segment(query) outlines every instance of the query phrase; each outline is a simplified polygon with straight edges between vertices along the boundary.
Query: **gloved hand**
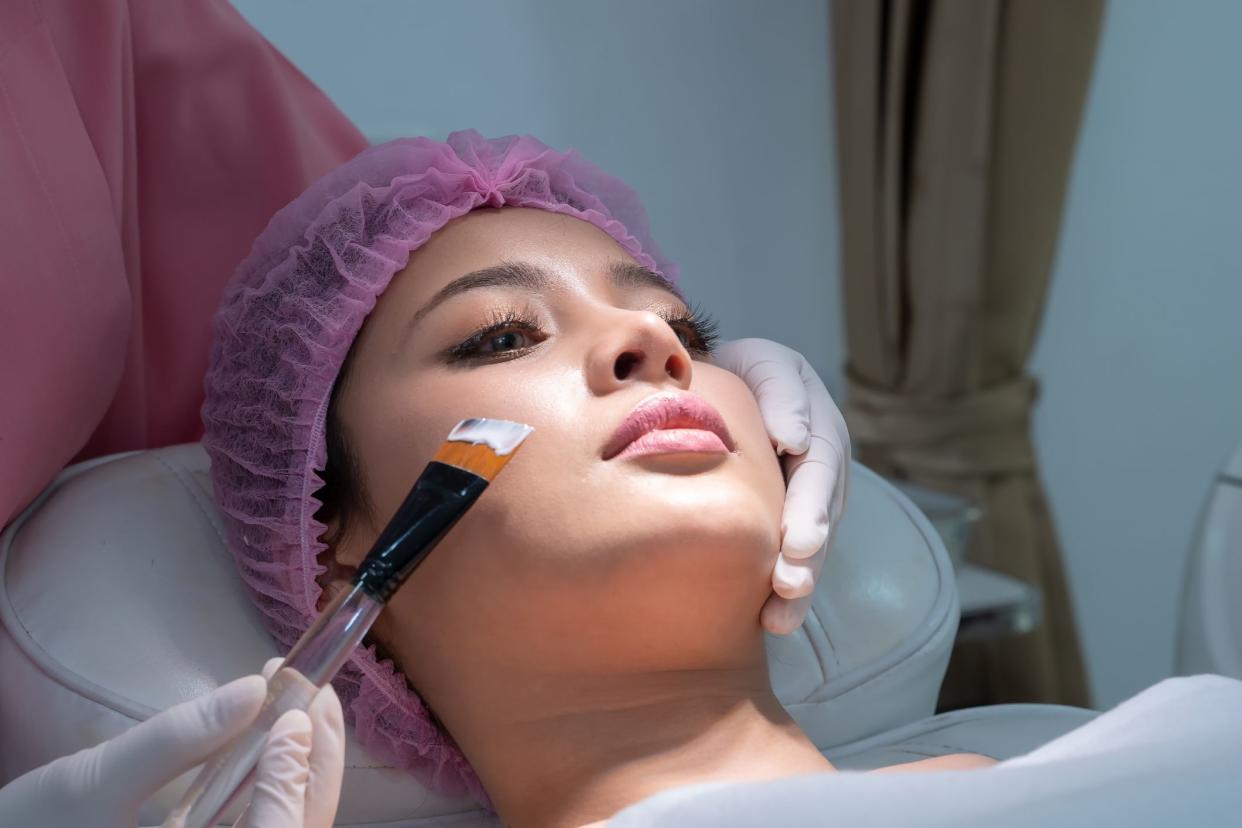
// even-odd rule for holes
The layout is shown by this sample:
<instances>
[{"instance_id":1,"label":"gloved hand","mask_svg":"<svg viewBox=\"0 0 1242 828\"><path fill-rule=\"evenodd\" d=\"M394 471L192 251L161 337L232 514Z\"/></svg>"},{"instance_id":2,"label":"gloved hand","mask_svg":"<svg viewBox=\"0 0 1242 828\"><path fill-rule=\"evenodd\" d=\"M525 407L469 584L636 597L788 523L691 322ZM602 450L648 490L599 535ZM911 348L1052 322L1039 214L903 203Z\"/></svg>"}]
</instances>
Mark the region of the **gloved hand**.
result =
<instances>
[{"instance_id":1,"label":"gloved hand","mask_svg":"<svg viewBox=\"0 0 1242 828\"><path fill-rule=\"evenodd\" d=\"M266 695L266 681L252 674L225 685L210 694L170 708L108 741L34 769L0 789L0 826L105 826L109 828L135 828L140 805L166 783L203 762L251 724ZM258 766L251 806L237 825L264 828L329 828L334 820L343 772L344 742L343 716L338 698L330 686L320 692L307 713L292 711L281 717L274 726ZM281 661L273 658L264 670L269 675Z\"/></svg>"},{"instance_id":2,"label":"gloved hand","mask_svg":"<svg viewBox=\"0 0 1242 828\"><path fill-rule=\"evenodd\" d=\"M741 377L756 397L768 433L781 459L788 489L782 518L782 546L773 573L773 592L760 612L763 626L773 634L788 634L799 627L807 614L812 593L844 508L848 486L850 442L843 416L818 376L800 353L769 340L750 338L721 343L714 352L712 362Z\"/></svg>"}]
</instances>

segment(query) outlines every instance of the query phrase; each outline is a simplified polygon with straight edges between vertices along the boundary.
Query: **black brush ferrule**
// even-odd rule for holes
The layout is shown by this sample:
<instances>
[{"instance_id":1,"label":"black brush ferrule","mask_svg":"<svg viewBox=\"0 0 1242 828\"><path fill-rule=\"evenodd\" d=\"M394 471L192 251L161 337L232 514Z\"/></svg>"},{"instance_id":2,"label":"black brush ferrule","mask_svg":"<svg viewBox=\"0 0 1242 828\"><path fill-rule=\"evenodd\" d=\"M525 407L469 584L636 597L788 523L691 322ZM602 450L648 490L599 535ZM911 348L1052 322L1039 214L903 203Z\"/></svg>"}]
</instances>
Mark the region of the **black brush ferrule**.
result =
<instances>
[{"instance_id":1,"label":"black brush ferrule","mask_svg":"<svg viewBox=\"0 0 1242 828\"><path fill-rule=\"evenodd\" d=\"M385 603L475 501L488 484L487 480L469 471L433 460L426 468L381 534L357 572L354 582L379 601Z\"/></svg>"}]
</instances>

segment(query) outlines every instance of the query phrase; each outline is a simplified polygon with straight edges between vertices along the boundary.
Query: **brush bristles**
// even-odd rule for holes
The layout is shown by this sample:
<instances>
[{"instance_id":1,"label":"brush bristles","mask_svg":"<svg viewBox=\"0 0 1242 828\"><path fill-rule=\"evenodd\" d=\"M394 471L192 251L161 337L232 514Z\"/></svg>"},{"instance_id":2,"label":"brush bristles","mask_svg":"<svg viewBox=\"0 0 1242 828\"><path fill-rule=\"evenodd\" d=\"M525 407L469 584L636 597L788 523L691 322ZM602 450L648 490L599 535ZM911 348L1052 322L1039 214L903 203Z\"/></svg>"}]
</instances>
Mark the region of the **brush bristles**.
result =
<instances>
[{"instance_id":1,"label":"brush bristles","mask_svg":"<svg viewBox=\"0 0 1242 828\"><path fill-rule=\"evenodd\" d=\"M439 462L466 470L483 478L490 482L513 455L497 455L494 450L485 444L471 444L456 442L445 442L441 447L433 459Z\"/></svg>"},{"instance_id":2,"label":"brush bristles","mask_svg":"<svg viewBox=\"0 0 1242 828\"><path fill-rule=\"evenodd\" d=\"M513 456L522 443L533 429L525 425L497 420L472 419L458 424L433 459L468 471L490 482Z\"/></svg>"}]
</instances>

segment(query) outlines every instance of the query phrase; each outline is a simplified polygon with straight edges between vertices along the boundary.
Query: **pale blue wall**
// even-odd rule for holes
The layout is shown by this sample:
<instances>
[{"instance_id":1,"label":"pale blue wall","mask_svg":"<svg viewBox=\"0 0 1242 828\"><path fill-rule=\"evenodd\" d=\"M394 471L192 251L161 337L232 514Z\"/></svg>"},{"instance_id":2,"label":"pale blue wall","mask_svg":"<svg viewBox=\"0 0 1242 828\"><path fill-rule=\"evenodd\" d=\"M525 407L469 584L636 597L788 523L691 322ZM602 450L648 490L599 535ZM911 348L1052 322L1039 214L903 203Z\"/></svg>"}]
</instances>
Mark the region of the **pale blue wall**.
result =
<instances>
[{"instance_id":1,"label":"pale blue wall","mask_svg":"<svg viewBox=\"0 0 1242 828\"><path fill-rule=\"evenodd\" d=\"M835 392L841 392L842 333L836 252L838 243L826 1L629 0L623 3L528 0L461 2L238 0L241 10L376 140L405 133L438 136L471 125L486 133L532 132L557 147L573 147L632 184L647 203L659 241L683 265L685 286L721 318L726 334L777 338L806 353ZM1108 706L1169 674L1182 570L1196 519L1217 463L1242 434L1242 99L1236 88L1242 76L1242 4L1231 0L1113 0L1106 17L1045 320L1032 363L1044 389L1034 420L1041 462L1064 548L1098 705Z\"/></svg>"},{"instance_id":2,"label":"pale blue wall","mask_svg":"<svg viewBox=\"0 0 1242 828\"><path fill-rule=\"evenodd\" d=\"M780 3L646 0L579 2L575 0L496 0L458 3L397 0L238 0L237 7L319 85L374 141L416 133L441 138L454 129L473 127L487 135L530 132L556 148L574 148L633 187L645 201L657 241L681 265L685 290L719 318L726 336L753 335L779 339L805 353L834 384L843 352L838 293L835 151L831 135L826 5L820 0L784 0Z\"/></svg>"}]
</instances>

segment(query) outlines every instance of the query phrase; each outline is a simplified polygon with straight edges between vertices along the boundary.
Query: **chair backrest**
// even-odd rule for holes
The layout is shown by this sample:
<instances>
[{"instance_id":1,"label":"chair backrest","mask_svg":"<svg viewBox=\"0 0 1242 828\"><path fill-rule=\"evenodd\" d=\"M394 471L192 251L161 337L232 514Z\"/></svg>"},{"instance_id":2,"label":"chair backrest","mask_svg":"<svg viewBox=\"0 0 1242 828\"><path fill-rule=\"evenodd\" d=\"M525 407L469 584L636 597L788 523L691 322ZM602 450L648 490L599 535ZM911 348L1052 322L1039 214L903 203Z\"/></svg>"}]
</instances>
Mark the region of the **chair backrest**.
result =
<instances>
[{"instance_id":1,"label":"chair backrest","mask_svg":"<svg viewBox=\"0 0 1242 828\"><path fill-rule=\"evenodd\" d=\"M277 652L237 577L212 500L207 457L196 443L88 461L65 471L0 537L0 785L45 762L111 737L156 712L256 669ZM788 637L767 637L773 689L810 737L825 750L932 714L959 617L949 557L929 523L903 495L866 468L854 464L848 507L803 627ZM472 802L438 797L404 774L375 762L351 743L337 824L402 821L402 825L493 824ZM157 823L188 781L184 776L149 803L141 819Z\"/></svg>"},{"instance_id":2,"label":"chair backrest","mask_svg":"<svg viewBox=\"0 0 1242 828\"><path fill-rule=\"evenodd\" d=\"M1187 675L1208 672L1242 679L1242 445L1239 445L1217 476L1201 517L1187 567L1182 599L1176 668L1178 674Z\"/></svg>"}]
</instances>

